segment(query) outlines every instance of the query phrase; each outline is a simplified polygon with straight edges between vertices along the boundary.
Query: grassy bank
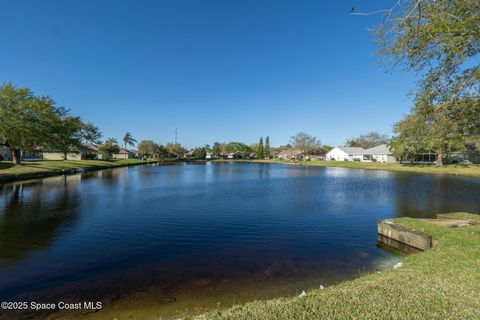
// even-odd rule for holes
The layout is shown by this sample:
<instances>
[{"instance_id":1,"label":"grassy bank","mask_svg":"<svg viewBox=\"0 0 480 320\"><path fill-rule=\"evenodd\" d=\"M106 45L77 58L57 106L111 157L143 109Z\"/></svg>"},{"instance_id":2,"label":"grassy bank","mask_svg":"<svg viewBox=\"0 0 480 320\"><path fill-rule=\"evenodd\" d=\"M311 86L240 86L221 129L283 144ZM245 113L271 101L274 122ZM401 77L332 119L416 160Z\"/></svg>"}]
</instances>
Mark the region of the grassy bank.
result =
<instances>
[{"instance_id":1,"label":"grassy bank","mask_svg":"<svg viewBox=\"0 0 480 320\"><path fill-rule=\"evenodd\" d=\"M351 161L298 161L298 162L279 160L253 160L253 162L264 163L296 164L300 165L311 166L334 167L338 167L359 169L380 170L420 173L450 175L458 175L465 176L480 177L480 165L463 165L457 164L445 165L442 167L437 167L434 165L387 163L378 163L370 162L372 163Z\"/></svg>"},{"instance_id":2,"label":"grassy bank","mask_svg":"<svg viewBox=\"0 0 480 320\"><path fill-rule=\"evenodd\" d=\"M259 301L221 311L212 312L195 318L196 319L480 319L480 225L461 228L447 228L408 218L402 218L395 221L410 227L431 234L438 243L434 248L405 258L402 267L396 270L390 269L330 287L308 291L306 296L266 301ZM480 216L461 213L451 214L456 217L480 222Z\"/></svg>"},{"instance_id":3,"label":"grassy bank","mask_svg":"<svg viewBox=\"0 0 480 320\"><path fill-rule=\"evenodd\" d=\"M25 162L18 166L13 165L12 161L0 161L0 183L3 182L51 176L71 172L77 170L94 170L142 164L149 162L137 159L117 159L109 161L97 160L69 160L65 161L57 160L45 161Z\"/></svg>"}]
</instances>

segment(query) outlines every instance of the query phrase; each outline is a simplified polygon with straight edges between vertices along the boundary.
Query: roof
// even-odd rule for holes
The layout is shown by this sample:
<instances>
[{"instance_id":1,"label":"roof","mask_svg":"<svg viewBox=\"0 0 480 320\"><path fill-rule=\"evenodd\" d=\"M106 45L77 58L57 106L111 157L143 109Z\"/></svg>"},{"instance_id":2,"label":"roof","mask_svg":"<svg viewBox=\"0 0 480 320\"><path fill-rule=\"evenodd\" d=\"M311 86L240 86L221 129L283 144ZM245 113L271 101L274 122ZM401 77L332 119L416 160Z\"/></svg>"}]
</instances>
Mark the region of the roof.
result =
<instances>
[{"instance_id":1,"label":"roof","mask_svg":"<svg viewBox=\"0 0 480 320\"><path fill-rule=\"evenodd\" d=\"M328 151L322 148L315 148L308 152L309 155L326 155Z\"/></svg>"},{"instance_id":2,"label":"roof","mask_svg":"<svg viewBox=\"0 0 480 320\"><path fill-rule=\"evenodd\" d=\"M393 153L391 152L386 144L381 144L383 145L379 145L366 150L366 153L369 154L384 154L388 155Z\"/></svg>"},{"instance_id":3,"label":"roof","mask_svg":"<svg viewBox=\"0 0 480 320\"><path fill-rule=\"evenodd\" d=\"M98 152L98 147L92 144L86 143L82 143L80 147L81 152L87 152L91 153L94 152Z\"/></svg>"},{"instance_id":4,"label":"roof","mask_svg":"<svg viewBox=\"0 0 480 320\"><path fill-rule=\"evenodd\" d=\"M296 149L286 149L277 154L280 156L286 155L284 156L297 156L302 154L304 153L300 150Z\"/></svg>"},{"instance_id":5,"label":"roof","mask_svg":"<svg viewBox=\"0 0 480 320\"><path fill-rule=\"evenodd\" d=\"M195 151L195 149L191 149L184 154L187 156L194 156L195 154L196 149Z\"/></svg>"},{"instance_id":6,"label":"roof","mask_svg":"<svg viewBox=\"0 0 480 320\"><path fill-rule=\"evenodd\" d=\"M336 147L339 149L348 154L365 154L366 149L359 147Z\"/></svg>"},{"instance_id":7,"label":"roof","mask_svg":"<svg viewBox=\"0 0 480 320\"><path fill-rule=\"evenodd\" d=\"M78 153L78 152L87 153L91 153L98 152L98 148L96 145L88 143L81 143L79 148L75 147L71 147L69 152ZM45 148L40 147L36 147L35 146L34 151L41 151L44 153L57 153L62 152L62 151L47 147Z\"/></svg>"}]
</instances>

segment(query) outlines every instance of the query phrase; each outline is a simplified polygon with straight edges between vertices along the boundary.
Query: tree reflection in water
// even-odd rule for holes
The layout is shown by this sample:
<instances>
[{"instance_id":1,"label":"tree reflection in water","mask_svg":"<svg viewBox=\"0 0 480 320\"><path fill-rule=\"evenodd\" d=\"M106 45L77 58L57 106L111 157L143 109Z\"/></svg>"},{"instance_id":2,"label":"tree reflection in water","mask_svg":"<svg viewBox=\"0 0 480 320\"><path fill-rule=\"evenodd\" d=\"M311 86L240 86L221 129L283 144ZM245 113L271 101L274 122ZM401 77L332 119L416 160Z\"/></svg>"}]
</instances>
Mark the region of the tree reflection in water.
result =
<instances>
[{"instance_id":1,"label":"tree reflection in water","mask_svg":"<svg viewBox=\"0 0 480 320\"><path fill-rule=\"evenodd\" d=\"M78 208L80 199L78 191L79 176L62 176L54 179L42 180L5 185L0 187L0 265L3 267L26 258L32 252L48 248L61 232L74 224L78 218Z\"/></svg>"}]
</instances>

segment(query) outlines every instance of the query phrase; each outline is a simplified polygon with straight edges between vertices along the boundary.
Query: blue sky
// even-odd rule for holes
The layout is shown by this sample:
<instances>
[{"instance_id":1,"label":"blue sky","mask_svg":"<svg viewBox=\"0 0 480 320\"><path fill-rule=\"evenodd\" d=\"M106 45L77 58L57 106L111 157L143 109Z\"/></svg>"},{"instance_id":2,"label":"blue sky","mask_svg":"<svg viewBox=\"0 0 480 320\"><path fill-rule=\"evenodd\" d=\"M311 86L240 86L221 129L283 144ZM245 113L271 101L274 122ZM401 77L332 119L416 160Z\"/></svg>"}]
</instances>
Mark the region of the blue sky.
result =
<instances>
[{"instance_id":1,"label":"blue sky","mask_svg":"<svg viewBox=\"0 0 480 320\"><path fill-rule=\"evenodd\" d=\"M221 141L257 142L259 136L269 135L273 146L288 143L290 137L301 130L317 136L326 144L341 145L347 138L372 130L391 134L392 125L411 109L411 100L407 95L414 85L414 74L379 64L374 52L376 48L367 29L379 21L380 17L362 17L348 15L352 6L367 11L389 2L349 0L327 1L236 0L122 1L34 1L2 1L2 16L0 20L0 82L12 81L20 86L30 87L35 93L53 96L57 103L99 126L105 137L121 138L128 130L138 139L151 139L161 143L172 141L174 128L178 128L180 142L188 147Z\"/></svg>"}]
</instances>

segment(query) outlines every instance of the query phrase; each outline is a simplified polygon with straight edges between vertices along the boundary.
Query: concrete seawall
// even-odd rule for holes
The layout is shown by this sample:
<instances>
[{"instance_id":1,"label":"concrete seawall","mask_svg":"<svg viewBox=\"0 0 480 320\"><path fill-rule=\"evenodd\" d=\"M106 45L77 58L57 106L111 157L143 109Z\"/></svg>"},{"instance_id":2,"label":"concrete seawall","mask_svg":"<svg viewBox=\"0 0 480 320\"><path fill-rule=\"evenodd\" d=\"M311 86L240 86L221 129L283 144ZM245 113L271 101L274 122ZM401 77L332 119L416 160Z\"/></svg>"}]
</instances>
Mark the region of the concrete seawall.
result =
<instances>
[{"instance_id":1,"label":"concrete seawall","mask_svg":"<svg viewBox=\"0 0 480 320\"><path fill-rule=\"evenodd\" d=\"M420 250L426 250L432 247L432 236L424 233L412 230L404 226L395 223L390 220L380 220L377 222L378 234L383 236L397 241L404 244Z\"/></svg>"}]
</instances>

